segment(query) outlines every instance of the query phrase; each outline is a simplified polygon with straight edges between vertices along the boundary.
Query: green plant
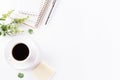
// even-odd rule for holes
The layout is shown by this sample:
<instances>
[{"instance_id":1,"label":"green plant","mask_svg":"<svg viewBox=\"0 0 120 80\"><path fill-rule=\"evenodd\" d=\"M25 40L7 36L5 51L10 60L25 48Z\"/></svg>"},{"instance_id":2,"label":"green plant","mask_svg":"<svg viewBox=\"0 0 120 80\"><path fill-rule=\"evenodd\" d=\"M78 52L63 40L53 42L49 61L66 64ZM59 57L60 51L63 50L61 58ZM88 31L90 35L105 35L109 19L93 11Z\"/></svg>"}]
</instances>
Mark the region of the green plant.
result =
<instances>
[{"instance_id":1,"label":"green plant","mask_svg":"<svg viewBox=\"0 0 120 80\"><path fill-rule=\"evenodd\" d=\"M27 16L24 18L14 18L10 19L10 22L9 23L5 23L8 18L10 18L10 16L13 12L15 10L10 10L12 11L8 11L6 14L2 14L2 17L0 19L0 35L4 36L9 35L14 35L18 33L24 32L24 31L19 29L19 26L25 22L29 17ZM32 31L34 30L30 29L29 28L28 33L32 34L34 32Z\"/></svg>"}]
</instances>

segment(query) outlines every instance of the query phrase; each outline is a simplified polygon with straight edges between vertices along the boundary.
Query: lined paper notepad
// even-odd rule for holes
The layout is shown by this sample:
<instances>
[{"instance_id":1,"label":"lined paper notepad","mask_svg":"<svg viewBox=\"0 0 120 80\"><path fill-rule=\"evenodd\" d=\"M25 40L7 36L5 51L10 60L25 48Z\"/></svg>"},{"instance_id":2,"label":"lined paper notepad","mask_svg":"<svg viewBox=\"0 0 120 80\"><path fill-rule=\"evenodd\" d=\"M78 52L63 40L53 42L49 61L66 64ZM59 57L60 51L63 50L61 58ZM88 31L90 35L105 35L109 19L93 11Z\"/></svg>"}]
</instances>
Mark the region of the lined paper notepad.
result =
<instances>
[{"instance_id":1,"label":"lined paper notepad","mask_svg":"<svg viewBox=\"0 0 120 80\"><path fill-rule=\"evenodd\" d=\"M25 22L25 24L35 28L38 27L38 26L42 21L46 11L47 7L49 6L50 0L12 0L16 3L14 4L15 6L15 11L13 15L12 14L13 19L15 17L19 17L17 18L21 17L19 18L29 16L28 20Z\"/></svg>"}]
</instances>

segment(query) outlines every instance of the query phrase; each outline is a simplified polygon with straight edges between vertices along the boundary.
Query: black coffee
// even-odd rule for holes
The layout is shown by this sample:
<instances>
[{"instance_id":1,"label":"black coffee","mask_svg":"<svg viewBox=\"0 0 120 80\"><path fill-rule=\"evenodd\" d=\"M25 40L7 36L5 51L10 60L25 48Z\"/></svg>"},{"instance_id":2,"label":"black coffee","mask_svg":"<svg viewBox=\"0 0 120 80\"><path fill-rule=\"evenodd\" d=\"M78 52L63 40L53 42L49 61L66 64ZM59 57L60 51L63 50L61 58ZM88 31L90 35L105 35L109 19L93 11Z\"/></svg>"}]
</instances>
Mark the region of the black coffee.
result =
<instances>
[{"instance_id":1,"label":"black coffee","mask_svg":"<svg viewBox=\"0 0 120 80\"><path fill-rule=\"evenodd\" d=\"M29 49L28 48L25 44L21 43L20 43L16 45L15 46L12 51L12 54L15 59L20 61L24 60L28 57L29 53Z\"/></svg>"}]
</instances>

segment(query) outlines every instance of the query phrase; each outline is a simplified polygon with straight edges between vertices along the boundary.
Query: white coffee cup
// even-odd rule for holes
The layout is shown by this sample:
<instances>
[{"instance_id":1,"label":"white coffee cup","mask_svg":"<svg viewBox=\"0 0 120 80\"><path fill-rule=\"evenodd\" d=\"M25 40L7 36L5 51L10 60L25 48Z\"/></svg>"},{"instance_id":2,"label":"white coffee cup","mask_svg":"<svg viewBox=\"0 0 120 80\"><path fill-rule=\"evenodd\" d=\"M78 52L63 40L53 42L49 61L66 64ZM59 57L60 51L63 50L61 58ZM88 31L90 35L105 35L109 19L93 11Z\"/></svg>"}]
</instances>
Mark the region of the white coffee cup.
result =
<instances>
[{"instance_id":1,"label":"white coffee cup","mask_svg":"<svg viewBox=\"0 0 120 80\"><path fill-rule=\"evenodd\" d=\"M16 37L11 40L8 44L5 49L5 58L10 65L16 69L31 69L38 65L40 62L40 51L37 45L38 44L34 44L36 43L30 38L25 36L20 36L22 37ZM22 53L28 54L26 56ZM24 47L26 51L27 49L27 51L28 52L24 51ZM17 50L15 53L14 50ZM15 57L16 55L17 53L17 57Z\"/></svg>"}]
</instances>

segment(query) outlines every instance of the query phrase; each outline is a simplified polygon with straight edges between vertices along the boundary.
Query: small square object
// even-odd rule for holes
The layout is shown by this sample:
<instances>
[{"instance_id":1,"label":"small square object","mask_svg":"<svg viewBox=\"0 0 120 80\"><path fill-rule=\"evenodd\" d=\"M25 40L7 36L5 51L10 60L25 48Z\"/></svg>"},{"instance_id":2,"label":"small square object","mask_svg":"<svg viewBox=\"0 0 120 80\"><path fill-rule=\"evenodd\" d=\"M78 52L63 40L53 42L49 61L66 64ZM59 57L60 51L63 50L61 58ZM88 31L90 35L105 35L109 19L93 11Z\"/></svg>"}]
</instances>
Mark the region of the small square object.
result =
<instances>
[{"instance_id":1,"label":"small square object","mask_svg":"<svg viewBox=\"0 0 120 80\"><path fill-rule=\"evenodd\" d=\"M54 75L54 71L46 64L42 62L42 63L39 64L36 68L32 70L32 74L35 76L36 80L48 80Z\"/></svg>"}]
</instances>

